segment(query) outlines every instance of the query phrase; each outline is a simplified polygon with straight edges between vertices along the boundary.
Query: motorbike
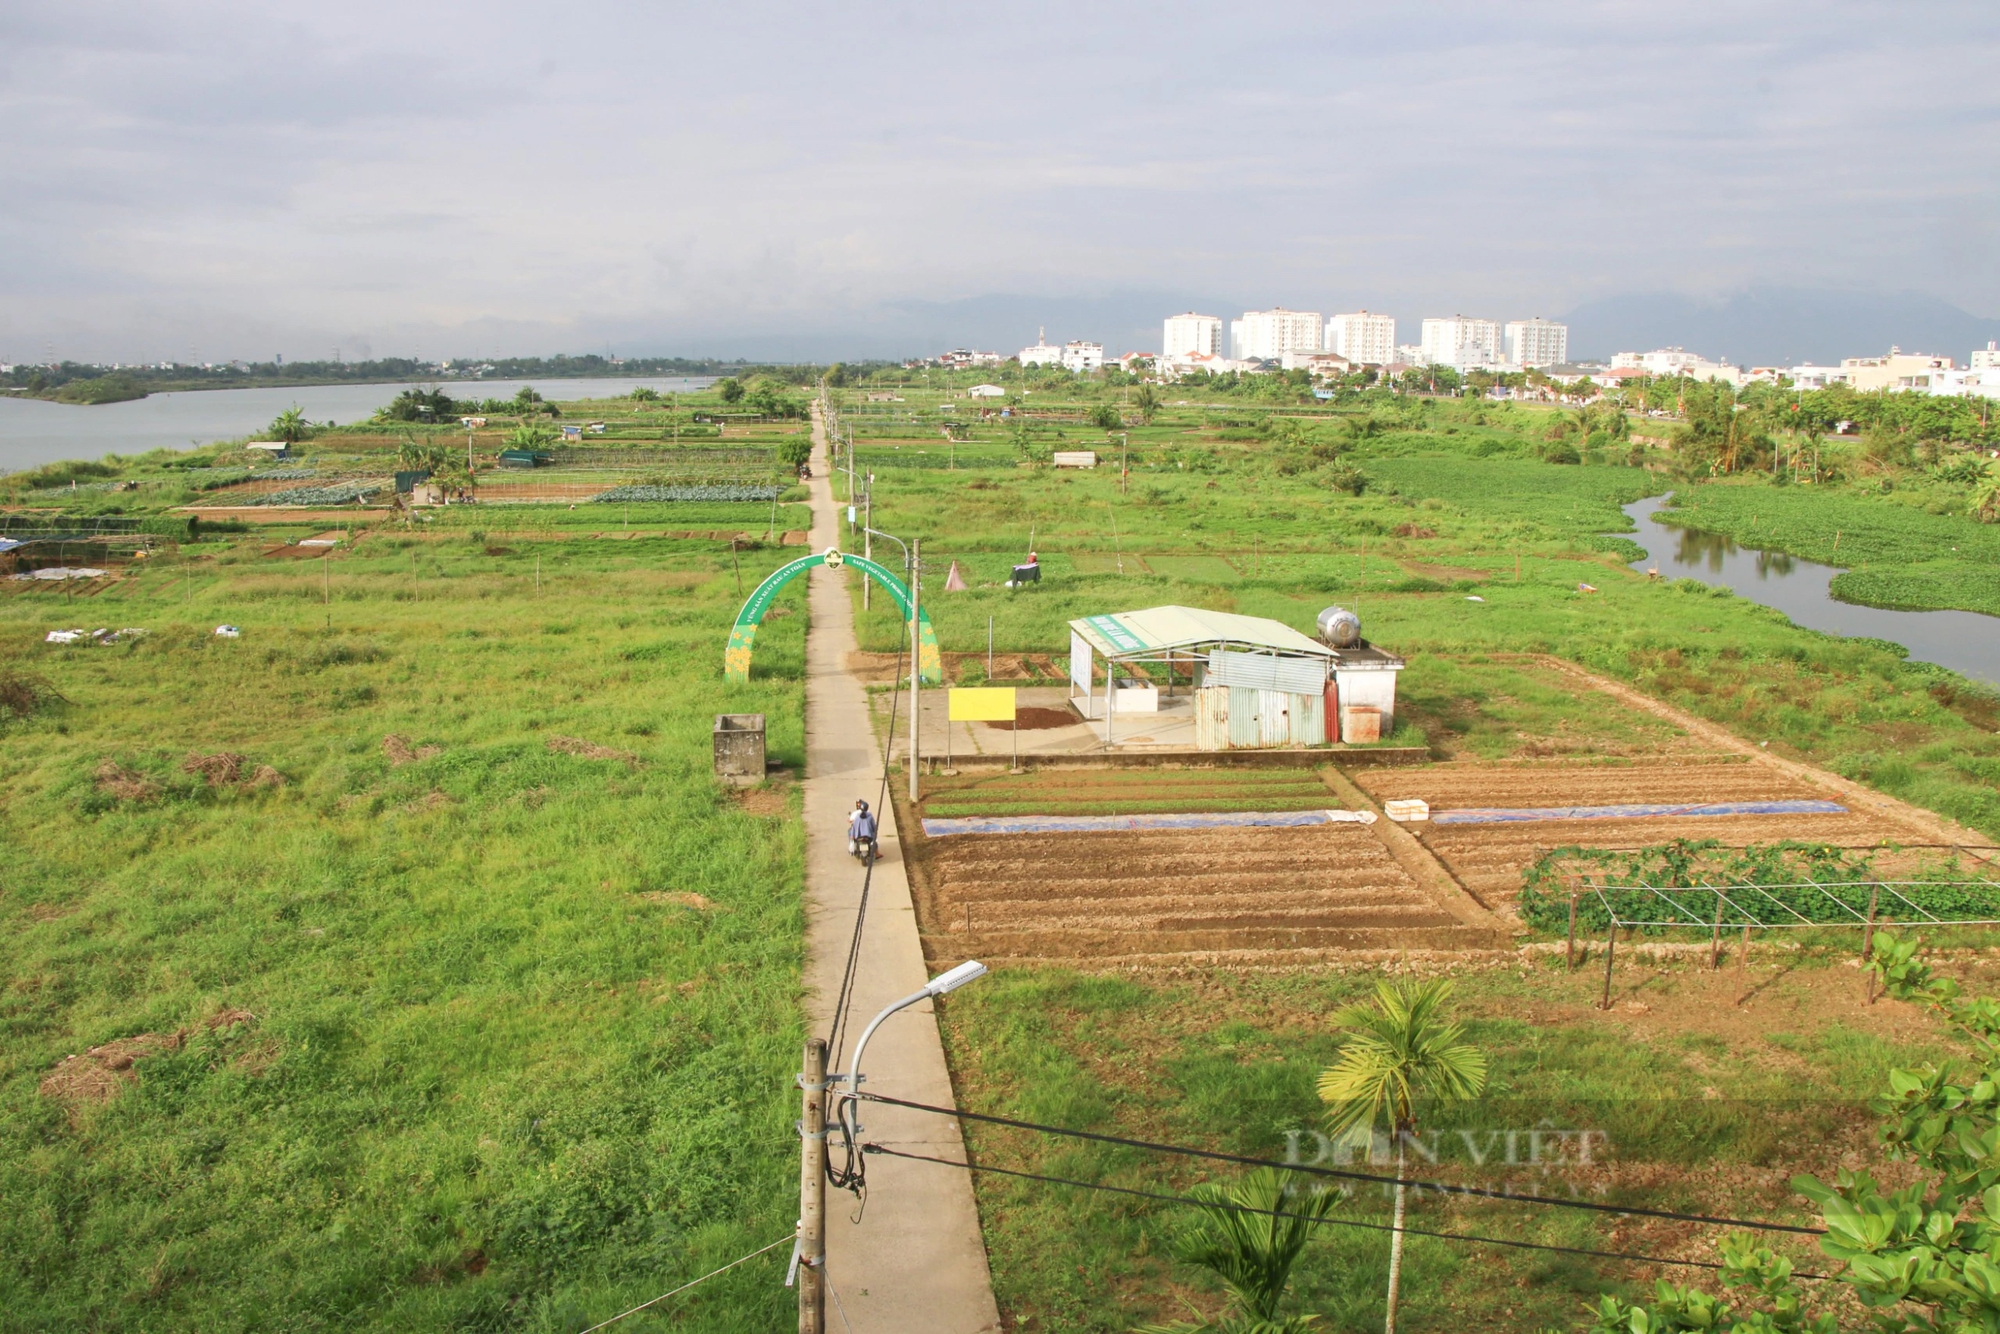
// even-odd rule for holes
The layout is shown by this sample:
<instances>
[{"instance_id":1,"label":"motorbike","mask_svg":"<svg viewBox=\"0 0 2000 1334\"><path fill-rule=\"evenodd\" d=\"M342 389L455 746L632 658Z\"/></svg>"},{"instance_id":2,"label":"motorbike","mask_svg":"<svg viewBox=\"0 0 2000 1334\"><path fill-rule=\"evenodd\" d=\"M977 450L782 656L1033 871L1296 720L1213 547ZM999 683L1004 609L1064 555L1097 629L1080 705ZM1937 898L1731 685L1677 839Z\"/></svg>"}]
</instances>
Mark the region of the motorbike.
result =
<instances>
[{"instance_id":1,"label":"motorbike","mask_svg":"<svg viewBox=\"0 0 2000 1334\"><path fill-rule=\"evenodd\" d=\"M849 840L853 846L850 853L866 867L872 866L873 862L879 857L879 847L876 838L872 835L864 840Z\"/></svg>"}]
</instances>

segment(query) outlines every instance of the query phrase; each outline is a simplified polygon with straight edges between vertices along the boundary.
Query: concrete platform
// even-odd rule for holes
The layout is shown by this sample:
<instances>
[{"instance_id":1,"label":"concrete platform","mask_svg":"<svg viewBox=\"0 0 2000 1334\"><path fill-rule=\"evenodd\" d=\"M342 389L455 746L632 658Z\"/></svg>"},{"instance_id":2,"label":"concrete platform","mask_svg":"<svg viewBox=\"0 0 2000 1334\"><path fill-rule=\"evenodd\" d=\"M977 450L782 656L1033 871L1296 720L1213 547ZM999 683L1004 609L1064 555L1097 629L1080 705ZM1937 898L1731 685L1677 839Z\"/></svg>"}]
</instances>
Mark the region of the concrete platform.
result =
<instances>
[{"instance_id":1,"label":"concrete platform","mask_svg":"<svg viewBox=\"0 0 2000 1334\"><path fill-rule=\"evenodd\" d=\"M1317 765L1335 761L1352 767L1428 763L1431 754L1423 747L1360 747L1284 748L1205 751L1196 748L1193 703L1187 694L1161 698L1159 712L1121 713L1110 720L1077 716L1066 686L1018 686L1018 707L1064 710L1076 718L1066 727L1024 730L1018 734L1018 754L1022 764L1141 764L1184 761L1198 764L1287 767ZM1012 763L1017 739L1010 730L978 722L948 722L945 689L929 686L921 692L919 753L924 765L981 767ZM892 702L896 711L896 755L900 761L908 759L909 694L906 682L895 692L876 686L870 694L878 737L887 725Z\"/></svg>"}]
</instances>

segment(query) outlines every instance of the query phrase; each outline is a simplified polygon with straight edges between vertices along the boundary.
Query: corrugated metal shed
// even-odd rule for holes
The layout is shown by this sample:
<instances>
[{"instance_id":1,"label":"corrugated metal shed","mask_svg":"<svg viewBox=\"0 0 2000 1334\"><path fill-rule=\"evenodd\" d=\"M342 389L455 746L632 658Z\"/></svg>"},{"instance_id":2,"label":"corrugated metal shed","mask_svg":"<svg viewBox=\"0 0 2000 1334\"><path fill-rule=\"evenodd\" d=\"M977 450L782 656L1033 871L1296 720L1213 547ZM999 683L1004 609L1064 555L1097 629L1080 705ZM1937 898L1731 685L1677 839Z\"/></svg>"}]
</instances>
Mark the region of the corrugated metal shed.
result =
<instances>
[{"instance_id":1,"label":"corrugated metal shed","mask_svg":"<svg viewBox=\"0 0 2000 1334\"><path fill-rule=\"evenodd\" d=\"M1275 620L1178 606L1096 615L1070 621L1074 633L1100 655L1111 658L1229 644L1329 659L1335 655L1332 649Z\"/></svg>"},{"instance_id":2,"label":"corrugated metal shed","mask_svg":"<svg viewBox=\"0 0 2000 1334\"><path fill-rule=\"evenodd\" d=\"M1205 680L1207 684L1309 694L1321 692L1327 679L1326 659L1251 653L1216 648L1210 652Z\"/></svg>"}]
</instances>

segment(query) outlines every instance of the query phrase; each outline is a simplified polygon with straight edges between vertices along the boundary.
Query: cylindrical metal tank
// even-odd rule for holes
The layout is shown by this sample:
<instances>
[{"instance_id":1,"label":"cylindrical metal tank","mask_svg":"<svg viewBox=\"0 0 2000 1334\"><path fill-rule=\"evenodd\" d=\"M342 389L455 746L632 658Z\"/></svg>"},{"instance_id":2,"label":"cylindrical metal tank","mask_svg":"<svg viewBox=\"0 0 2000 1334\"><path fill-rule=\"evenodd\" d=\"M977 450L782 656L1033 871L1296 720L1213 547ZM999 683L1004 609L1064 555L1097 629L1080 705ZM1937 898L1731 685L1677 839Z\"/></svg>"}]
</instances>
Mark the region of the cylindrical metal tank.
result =
<instances>
[{"instance_id":1,"label":"cylindrical metal tank","mask_svg":"<svg viewBox=\"0 0 2000 1334\"><path fill-rule=\"evenodd\" d=\"M1316 619L1319 638L1331 648L1352 648L1359 644L1361 637L1361 626L1358 614L1344 607L1332 606L1321 611Z\"/></svg>"}]
</instances>

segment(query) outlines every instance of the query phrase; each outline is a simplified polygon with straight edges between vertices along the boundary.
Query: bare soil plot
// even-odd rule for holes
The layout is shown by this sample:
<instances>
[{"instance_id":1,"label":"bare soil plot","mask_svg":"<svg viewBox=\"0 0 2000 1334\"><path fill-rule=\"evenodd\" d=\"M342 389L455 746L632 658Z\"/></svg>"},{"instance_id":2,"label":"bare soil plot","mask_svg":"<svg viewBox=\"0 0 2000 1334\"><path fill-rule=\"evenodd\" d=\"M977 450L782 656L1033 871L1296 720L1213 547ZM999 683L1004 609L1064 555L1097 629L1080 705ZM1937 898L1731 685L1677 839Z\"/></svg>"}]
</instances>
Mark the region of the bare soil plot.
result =
<instances>
[{"instance_id":1,"label":"bare soil plot","mask_svg":"<svg viewBox=\"0 0 2000 1334\"><path fill-rule=\"evenodd\" d=\"M1590 763L1483 764L1453 763L1393 770L1356 771L1351 778L1377 801L1416 796L1430 802L1432 809L1584 807L1627 804L1831 800L1848 805L1847 813L1575 819L1515 824L1456 825L1421 822L1407 826L1471 893L1489 907L1505 912L1520 892L1522 872L1549 849L1567 846L1634 848L1682 839L1715 841L1736 848L1791 840L1857 846L1922 838L1906 823L1845 801L1842 794L1755 760L1717 757L1704 762L1616 764Z\"/></svg>"},{"instance_id":2,"label":"bare soil plot","mask_svg":"<svg viewBox=\"0 0 2000 1334\"><path fill-rule=\"evenodd\" d=\"M1292 965L1364 949L1466 949L1498 945L1487 933L1468 929L1396 861L1375 831L1360 825L1190 830L1117 830L1048 834L976 834L926 838L899 801L899 816L927 956L941 964L947 956L1137 966L1224 962L1242 966ZM1319 810L1343 804L1314 770L1065 769L934 780L919 809L931 815L1112 814Z\"/></svg>"},{"instance_id":3,"label":"bare soil plot","mask_svg":"<svg viewBox=\"0 0 2000 1334\"><path fill-rule=\"evenodd\" d=\"M1464 944L1465 930L1407 875L1367 828L1328 825L1302 829L1104 832L1049 835L965 835L929 841L914 879L926 956L1088 961L1094 964L1184 962L1198 957L1243 963L1305 962L1345 948L1407 946L1452 948Z\"/></svg>"}]
</instances>

